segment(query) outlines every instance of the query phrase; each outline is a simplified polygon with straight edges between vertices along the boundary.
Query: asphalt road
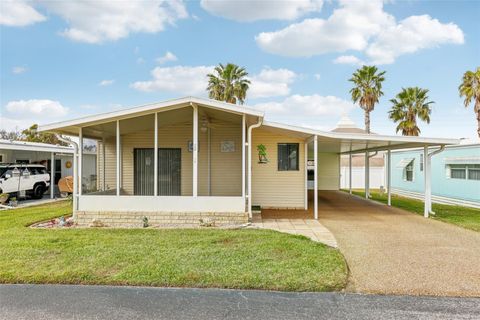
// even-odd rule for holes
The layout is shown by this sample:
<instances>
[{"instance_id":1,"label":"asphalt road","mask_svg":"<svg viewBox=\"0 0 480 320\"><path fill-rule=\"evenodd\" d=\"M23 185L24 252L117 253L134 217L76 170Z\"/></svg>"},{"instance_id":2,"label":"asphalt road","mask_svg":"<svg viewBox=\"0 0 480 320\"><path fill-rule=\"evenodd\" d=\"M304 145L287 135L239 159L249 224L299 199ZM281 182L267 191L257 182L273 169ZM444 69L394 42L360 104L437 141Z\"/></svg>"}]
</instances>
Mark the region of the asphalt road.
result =
<instances>
[{"instance_id":1,"label":"asphalt road","mask_svg":"<svg viewBox=\"0 0 480 320\"><path fill-rule=\"evenodd\" d=\"M480 319L480 298L413 297L405 296L389 296L329 293L288 293L257 291L210 289L155 288L133 287L51 285L0 285L0 319L122 319L263 319L432 319Z\"/></svg>"}]
</instances>

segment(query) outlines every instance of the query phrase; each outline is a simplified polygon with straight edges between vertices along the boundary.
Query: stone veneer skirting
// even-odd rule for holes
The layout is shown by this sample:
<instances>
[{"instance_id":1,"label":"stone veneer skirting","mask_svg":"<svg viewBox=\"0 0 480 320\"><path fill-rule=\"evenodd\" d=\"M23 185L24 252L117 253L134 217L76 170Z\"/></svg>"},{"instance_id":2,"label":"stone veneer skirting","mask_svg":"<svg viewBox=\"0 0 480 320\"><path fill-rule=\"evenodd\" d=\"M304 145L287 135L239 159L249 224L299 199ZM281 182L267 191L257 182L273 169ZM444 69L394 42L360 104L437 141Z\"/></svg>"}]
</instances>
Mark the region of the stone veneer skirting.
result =
<instances>
[{"instance_id":1,"label":"stone veneer skirting","mask_svg":"<svg viewBox=\"0 0 480 320\"><path fill-rule=\"evenodd\" d=\"M80 226L87 226L122 227L143 227L143 218L147 216L149 226L156 227L191 227L200 226L201 219L213 222L215 226L241 225L248 222L248 213L238 212L240 213L188 212L136 212L100 211L77 211L75 222Z\"/></svg>"}]
</instances>

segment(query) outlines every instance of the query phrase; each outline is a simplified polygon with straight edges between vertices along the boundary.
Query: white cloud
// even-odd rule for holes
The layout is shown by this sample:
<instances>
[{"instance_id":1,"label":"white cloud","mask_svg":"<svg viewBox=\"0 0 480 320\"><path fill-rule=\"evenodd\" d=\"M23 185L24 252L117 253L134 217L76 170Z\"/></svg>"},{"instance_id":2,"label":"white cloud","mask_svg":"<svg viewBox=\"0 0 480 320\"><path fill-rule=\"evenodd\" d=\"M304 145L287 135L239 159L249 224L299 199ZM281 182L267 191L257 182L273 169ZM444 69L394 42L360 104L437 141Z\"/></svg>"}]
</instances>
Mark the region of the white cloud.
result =
<instances>
[{"instance_id":1,"label":"white cloud","mask_svg":"<svg viewBox=\"0 0 480 320\"><path fill-rule=\"evenodd\" d=\"M155 91L167 91L190 95L204 94L206 92L207 82L207 74L213 72L213 66L175 66L173 67L157 67L152 70L151 73L153 79L149 81L141 81L135 82L130 86L133 88L140 91L150 92Z\"/></svg>"},{"instance_id":2,"label":"white cloud","mask_svg":"<svg viewBox=\"0 0 480 320\"><path fill-rule=\"evenodd\" d=\"M2 0L0 7L1 7L0 14L0 25L4 25L9 26L18 27L30 25L35 23L45 21L46 17L41 14L26 1L18 0Z\"/></svg>"},{"instance_id":3,"label":"white cloud","mask_svg":"<svg viewBox=\"0 0 480 320\"><path fill-rule=\"evenodd\" d=\"M293 71L286 69L275 69L265 68L257 75L250 77L251 83L248 93L248 98L263 98L277 96L284 96L290 94L290 89L289 85L294 81L297 75Z\"/></svg>"},{"instance_id":4,"label":"white cloud","mask_svg":"<svg viewBox=\"0 0 480 320\"><path fill-rule=\"evenodd\" d=\"M28 69L25 67L21 66L17 66L13 68L12 69L12 73L15 74L20 74L25 73Z\"/></svg>"},{"instance_id":5,"label":"white cloud","mask_svg":"<svg viewBox=\"0 0 480 320\"><path fill-rule=\"evenodd\" d=\"M427 15L419 16L411 16L397 23L395 17L389 14L383 10L383 0L359 1L339 0L339 8L335 9L330 17L326 19L315 18L292 24L285 28L277 31L260 33L255 39L260 48L267 52L284 56L306 57L334 52L342 52L353 50L365 53L372 60L368 63L392 63L399 55L437 46L442 44L451 43L459 44L463 43L463 32L458 26L452 23L441 23Z\"/></svg>"},{"instance_id":6,"label":"white cloud","mask_svg":"<svg viewBox=\"0 0 480 320\"><path fill-rule=\"evenodd\" d=\"M355 56L351 55L342 55L333 60L334 63L337 64L344 64L359 65L364 64L364 62Z\"/></svg>"},{"instance_id":7,"label":"white cloud","mask_svg":"<svg viewBox=\"0 0 480 320\"><path fill-rule=\"evenodd\" d=\"M306 0L284 1L229 1L207 0L202 0L201 5L203 9L214 15L238 21L242 21L249 22L259 20L271 19L282 20L293 20L312 12L319 12L321 9L323 4L323 0Z\"/></svg>"},{"instance_id":8,"label":"white cloud","mask_svg":"<svg viewBox=\"0 0 480 320\"><path fill-rule=\"evenodd\" d=\"M315 74L314 75L314 76L316 80L320 80L321 78L321 74L317 73Z\"/></svg>"},{"instance_id":9,"label":"white cloud","mask_svg":"<svg viewBox=\"0 0 480 320\"><path fill-rule=\"evenodd\" d=\"M131 87L137 90L146 92L161 91L166 91L189 95L205 95L208 80L206 75L214 71L214 66L173 66L171 67L156 67L151 72L152 80L146 81L138 81L131 84ZM247 94L249 98L260 98L289 95L290 91L289 85L293 82L296 76L294 72L287 69L277 69L263 68L259 74L248 77L251 81L250 89Z\"/></svg>"},{"instance_id":10,"label":"white cloud","mask_svg":"<svg viewBox=\"0 0 480 320\"><path fill-rule=\"evenodd\" d=\"M416 52L421 49L432 48L447 43L460 44L464 44L464 36L462 30L456 25L452 23L443 24L427 15L411 16L403 20L398 24L381 31L374 41L370 44L366 51L367 56L376 64L386 64L393 63L395 58L403 54Z\"/></svg>"},{"instance_id":11,"label":"white cloud","mask_svg":"<svg viewBox=\"0 0 480 320\"><path fill-rule=\"evenodd\" d=\"M13 131L20 131L24 129L29 128L32 124L36 123L31 119L29 120L21 118L19 119L1 116L0 114L0 130Z\"/></svg>"},{"instance_id":12,"label":"white cloud","mask_svg":"<svg viewBox=\"0 0 480 320\"><path fill-rule=\"evenodd\" d=\"M255 104L255 107L269 114L281 114L288 115L286 114L305 116L338 116L349 112L354 106L351 102L334 96L323 96L315 94L313 95L300 95L296 94L286 98L281 102L272 102Z\"/></svg>"},{"instance_id":13,"label":"white cloud","mask_svg":"<svg viewBox=\"0 0 480 320\"><path fill-rule=\"evenodd\" d=\"M328 19L313 18L314 19L307 19L299 23L293 24L281 30L273 32L264 32L259 34L256 38L257 44L264 50L268 52L286 56L309 56L331 52L342 52L348 50L362 50L367 47L369 38L380 31L383 26L394 24L394 17L388 14L383 11L383 4L381 0L363 1L365 2L342 0L340 3L340 8L335 9L332 14Z\"/></svg>"},{"instance_id":14,"label":"white cloud","mask_svg":"<svg viewBox=\"0 0 480 320\"><path fill-rule=\"evenodd\" d=\"M100 81L98 85L101 86L109 86L113 84L115 80L111 79L112 80L104 80Z\"/></svg>"},{"instance_id":15,"label":"white cloud","mask_svg":"<svg viewBox=\"0 0 480 320\"><path fill-rule=\"evenodd\" d=\"M23 100L11 101L6 104L5 109L12 115L18 115L25 119L34 118L44 118L61 117L67 114L68 109L60 104L60 102L46 99L33 99L29 100Z\"/></svg>"},{"instance_id":16,"label":"white cloud","mask_svg":"<svg viewBox=\"0 0 480 320\"><path fill-rule=\"evenodd\" d=\"M169 51L167 52L166 52L164 56L157 58L156 61L159 64L163 64L167 62L171 62L179 60L178 59L174 54Z\"/></svg>"},{"instance_id":17,"label":"white cloud","mask_svg":"<svg viewBox=\"0 0 480 320\"><path fill-rule=\"evenodd\" d=\"M51 1L41 0L40 3L47 8L50 12L59 16L65 20L69 25L61 34L73 40L82 42L93 43L99 43L107 41L112 41L127 37L131 33L145 32L148 33L155 33L164 30L166 25L173 25L177 20L188 16L184 3L180 0L172 0L168 1L158 0L134 1L95 1L91 0L81 1Z\"/></svg>"}]
</instances>

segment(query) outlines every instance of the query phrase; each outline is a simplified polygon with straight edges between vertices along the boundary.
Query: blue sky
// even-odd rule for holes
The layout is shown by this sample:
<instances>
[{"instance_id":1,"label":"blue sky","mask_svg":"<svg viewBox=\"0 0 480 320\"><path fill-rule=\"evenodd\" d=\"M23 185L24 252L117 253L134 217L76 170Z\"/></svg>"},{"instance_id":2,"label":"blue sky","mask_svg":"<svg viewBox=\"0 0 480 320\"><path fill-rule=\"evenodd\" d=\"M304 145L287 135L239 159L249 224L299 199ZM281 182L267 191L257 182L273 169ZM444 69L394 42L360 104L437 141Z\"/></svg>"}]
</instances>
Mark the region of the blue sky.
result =
<instances>
[{"instance_id":1,"label":"blue sky","mask_svg":"<svg viewBox=\"0 0 480 320\"><path fill-rule=\"evenodd\" d=\"M383 96L372 114L372 131L385 134L395 134L395 124L388 119L387 113L391 106L389 100L405 86L418 86L430 89L430 99L435 101L430 125L419 123L423 136L475 138L476 122L472 105L466 110L457 90L463 72L480 66L480 1L332 1L310 0L286 1L220 1L184 2L177 0L165 3L159 0L131 2L86 1L70 2L36 0L32 1L1 1L0 6L0 127L8 129L22 128L32 123L46 123L188 95L205 96L206 74L218 63L232 62L245 67L249 73L252 82L247 105L267 111L267 119L326 130L332 129L343 114L347 114L360 126L364 125L362 110L350 101L348 77L363 63L375 64L387 72Z\"/></svg>"}]
</instances>

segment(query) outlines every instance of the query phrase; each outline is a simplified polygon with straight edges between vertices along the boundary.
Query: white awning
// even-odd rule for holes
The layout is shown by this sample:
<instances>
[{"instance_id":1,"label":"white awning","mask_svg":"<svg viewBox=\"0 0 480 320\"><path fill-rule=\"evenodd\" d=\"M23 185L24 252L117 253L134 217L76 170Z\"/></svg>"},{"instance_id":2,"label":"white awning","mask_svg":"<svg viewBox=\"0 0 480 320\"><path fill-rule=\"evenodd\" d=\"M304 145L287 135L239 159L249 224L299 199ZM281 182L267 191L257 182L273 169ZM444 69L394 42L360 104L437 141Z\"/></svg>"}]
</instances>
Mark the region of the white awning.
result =
<instances>
[{"instance_id":1,"label":"white awning","mask_svg":"<svg viewBox=\"0 0 480 320\"><path fill-rule=\"evenodd\" d=\"M396 167L399 168L403 169L411 163L414 159L415 158L405 158L403 159L398 163Z\"/></svg>"},{"instance_id":2,"label":"white awning","mask_svg":"<svg viewBox=\"0 0 480 320\"><path fill-rule=\"evenodd\" d=\"M445 160L445 164L480 164L480 157L476 156L472 156L468 157L448 157L443 160Z\"/></svg>"}]
</instances>

